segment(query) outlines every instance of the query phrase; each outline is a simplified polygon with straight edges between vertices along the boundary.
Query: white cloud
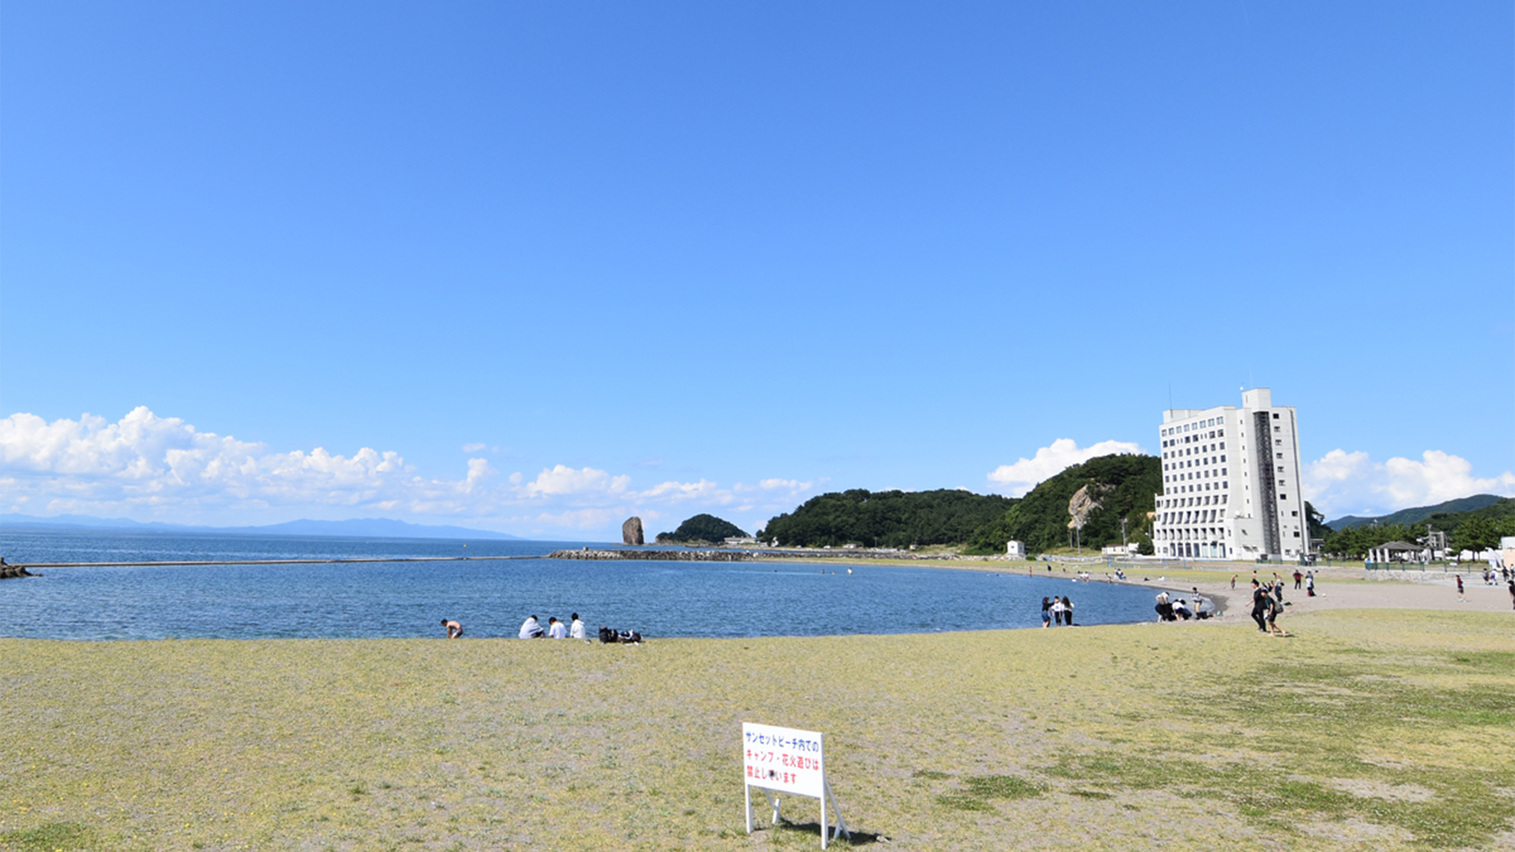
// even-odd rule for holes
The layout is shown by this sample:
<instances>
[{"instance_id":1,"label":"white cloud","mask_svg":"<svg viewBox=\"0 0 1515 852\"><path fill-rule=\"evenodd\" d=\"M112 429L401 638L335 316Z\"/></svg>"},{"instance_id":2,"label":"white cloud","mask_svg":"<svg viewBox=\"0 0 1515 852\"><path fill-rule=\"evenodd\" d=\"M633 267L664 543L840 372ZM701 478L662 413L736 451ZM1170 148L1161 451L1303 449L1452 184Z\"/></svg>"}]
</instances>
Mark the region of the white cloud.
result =
<instances>
[{"instance_id":1,"label":"white cloud","mask_svg":"<svg viewBox=\"0 0 1515 852\"><path fill-rule=\"evenodd\" d=\"M1492 493L1515 497L1515 474L1508 471L1492 477L1474 477L1471 463L1461 457L1437 450L1426 450L1419 461L1403 457L1393 457L1382 463L1375 462L1363 451L1352 452L1336 449L1306 466L1305 475L1307 493L1313 505L1330 518L1348 514L1380 514L1414 506L1430 505L1479 493Z\"/></svg>"},{"instance_id":2,"label":"white cloud","mask_svg":"<svg viewBox=\"0 0 1515 852\"><path fill-rule=\"evenodd\" d=\"M782 491L797 494L812 491L814 483L807 481L800 481L791 479L769 478L760 481L756 486L762 490L775 491Z\"/></svg>"},{"instance_id":3,"label":"white cloud","mask_svg":"<svg viewBox=\"0 0 1515 852\"><path fill-rule=\"evenodd\" d=\"M525 486L524 493L529 497L579 495L615 495L624 492L630 484L630 476L613 476L605 471L587 467L578 470L561 465L557 465L550 469L544 469L533 482Z\"/></svg>"},{"instance_id":4,"label":"white cloud","mask_svg":"<svg viewBox=\"0 0 1515 852\"><path fill-rule=\"evenodd\" d=\"M462 452L469 454L481 452L487 449L488 445L481 442L470 442L462 446Z\"/></svg>"},{"instance_id":5,"label":"white cloud","mask_svg":"<svg viewBox=\"0 0 1515 852\"><path fill-rule=\"evenodd\" d=\"M734 499L729 491L721 489L716 484L702 478L699 482L685 483L673 481L663 482L639 494L642 499L651 500L662 498L678 502L702 498L722 503L730 503Z\"/></svg>"},{"instance_id":6,"label":"white cloud","mask_svg":"<svg viewBox=\"0 0 1515 852\"><path fill-rule=\"evenodd\" d=\"M140 406L115 423L93 415L48 422L32 414L18 413L0 421L0 511L44 516L67 513L175 522L234 525L268 523L298 518L395 517L425 523L457 523L539 537L570 537L591 531L617 538L621 521L636 513L647 523L722 508L750 515L731 519L746 524L794 507L794 500L812 490L812 482L773 478L729 487L704 479L693 482L665 481L638 491L630 476L590 467L545 467L531 480L518 471L504 476L482 457L469 458L458 479L423 477L396 452L363 447L346 456L321 447L283 451L199 430L177 418L163 418Z\"/></svg>"},{"instance_id":7,"label":"white cloud","mask_svg":"<svg viewBox=\"0 0 1515 852\"><path fill-rule=\"evenodd\" d=\"M1000 466L988 475L988 479L1011 496L1023 496L1041 482L1072 466L1100 456L1115 454L1132 454L1141 452L1137 444L1110 440L1097 443L1086 448L1079 448L1073 439L1061 438L1056 440L1049 446L1038 449L1033 458L1028 459L1023 457L1013 464Z\"/></svg>"}]
</instances>

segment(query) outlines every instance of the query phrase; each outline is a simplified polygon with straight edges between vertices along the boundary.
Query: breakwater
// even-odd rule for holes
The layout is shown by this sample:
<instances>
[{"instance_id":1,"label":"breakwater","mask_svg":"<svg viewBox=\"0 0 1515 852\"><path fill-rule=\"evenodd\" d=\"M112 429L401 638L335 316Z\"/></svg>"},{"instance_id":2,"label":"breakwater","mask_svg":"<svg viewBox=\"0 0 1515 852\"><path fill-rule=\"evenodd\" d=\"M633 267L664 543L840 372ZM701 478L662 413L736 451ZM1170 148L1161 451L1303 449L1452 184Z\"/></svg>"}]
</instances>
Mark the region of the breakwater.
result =
<instances>
[{"instance_id":1,"label":"breakwater","mask_svg":"<svg viewBox=\"0 0 1515 852\"><path fill-rule=\"evenodd\" d=\"M246 566L325 565L332 564L456 562L465 561L498 561L540 559L544 557L532 555L492 555L488 556L382 557L344 558L238 559L230 560L166 560L130 561L54 562L0 565L0 579L15 576L42 576L26 572L28 568L149 567ZM15 569L19 574L3 573Z\"/></svg>"},{"instance_id":2,"label":"breakwater","mask_svg":"<svg viewBox=\"0 0 1515 852\"><path fill-rule=\"evenodd\" d=\"M547 558L570 560L631 560L678 561L744 562L753 560L754 556L751 552L739 551L690 550L662 550L598 549L582 548L577 550L559 550L548 554Z\"/></svg>"},{"instance_id":3,"label":"breakwater","mask_svg":"<svg viewBox=\"0 0 1515 852\"><path fill-rule=\"evenodd\" d=\"M0 563L0 579L4 579L41 576L28 572L27 566L4 563Z\"/></svg>"}]
</instances>

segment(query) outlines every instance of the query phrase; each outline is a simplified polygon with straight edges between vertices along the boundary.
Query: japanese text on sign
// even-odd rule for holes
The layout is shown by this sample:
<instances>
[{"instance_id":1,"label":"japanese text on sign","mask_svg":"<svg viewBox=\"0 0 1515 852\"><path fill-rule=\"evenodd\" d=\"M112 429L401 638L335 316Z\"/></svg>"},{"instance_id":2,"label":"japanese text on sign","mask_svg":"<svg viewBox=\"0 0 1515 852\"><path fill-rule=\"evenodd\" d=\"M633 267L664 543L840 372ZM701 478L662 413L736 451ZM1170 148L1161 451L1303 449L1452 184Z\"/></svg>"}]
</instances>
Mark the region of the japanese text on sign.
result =
<instances>
[{"instance_id":1,"label":"japanese text on sign","mask_svg":"<svg viewBox=\"0 0 1515 852\"><path fill-rule=\"evenodd\" d=\"M822 738L821 733L747 723L743 723L744 774L747 785L813 797L822 797L825 783Z\"/></svg>"}]
</instances>

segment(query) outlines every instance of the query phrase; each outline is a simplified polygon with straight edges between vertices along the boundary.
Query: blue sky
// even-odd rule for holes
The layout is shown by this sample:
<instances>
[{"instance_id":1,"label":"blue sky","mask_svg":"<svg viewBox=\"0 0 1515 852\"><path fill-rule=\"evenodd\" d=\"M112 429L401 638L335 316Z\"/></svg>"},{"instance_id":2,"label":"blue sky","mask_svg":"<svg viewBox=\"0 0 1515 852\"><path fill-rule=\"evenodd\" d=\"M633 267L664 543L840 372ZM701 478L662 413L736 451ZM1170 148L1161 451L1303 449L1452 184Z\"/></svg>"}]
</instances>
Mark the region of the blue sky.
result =
<instances>
[{"instance_id":1,"label":"blue sky","mask_svg":"<svg viewBox=\"0 0 1515 852\"><path fill-rule=\"evenodd\" d=\"M10 2L0 39L0 511L221 523L383 516L557 538L608 538L633 511L655 532L705 510L749 528L823 490L957 487L1014 494L1096 450L1154 450L1163 408L1239 404L1241 386L1271 386L1276 403L1297 406L1316 505L1331 515L1383 511L1484 491L1515 495L1515 18L1508 3L1248 3L461 3L267 4Z\"/></svg>"}]
</instances>

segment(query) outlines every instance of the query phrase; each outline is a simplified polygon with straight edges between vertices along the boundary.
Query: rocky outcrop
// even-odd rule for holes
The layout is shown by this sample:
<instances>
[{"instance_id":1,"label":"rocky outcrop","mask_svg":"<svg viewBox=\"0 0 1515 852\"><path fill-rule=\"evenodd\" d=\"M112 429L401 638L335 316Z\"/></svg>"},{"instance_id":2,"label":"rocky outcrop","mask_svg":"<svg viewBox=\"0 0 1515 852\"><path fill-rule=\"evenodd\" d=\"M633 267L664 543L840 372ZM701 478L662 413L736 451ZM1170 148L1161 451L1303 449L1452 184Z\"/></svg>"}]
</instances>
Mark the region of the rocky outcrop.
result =
<instances>
[{"instance_id":1,"label":"rocky outcrop","mask_svg":"<svg viewBox=\"0 0 1515 852\"><path fill-rule=\"evenodd\" d=\"M41 576L29 572L24 565L14 565L0 562L0 579L4 579Z\"/></svg>"},{"instance_id":2,"label":"rocky outcrop","mask_svg":"<svg viewBox=\"0 0 1515 852\"><path fill-rule=\"evenodd\" d=\"M639 546L645 544L643 527L641 519L633 515L622 524L623 544L630 546Z\"/></svg>"},{"instance_id":3,"label":"rocky outcrop","mask_svg":"<svg viewBox=\"0 0 1515 852\"><path fill-rule=\"evenodd\" d=\"M1112 486L1096 483L1091 483L1083 486L1073 495L1069 502L1068 509L1070 519L1067 525L1069 529L1082 529L1092 512L1101 507L1100 499L1108 492L1113 490Z\"/></svg>"}]
</instances>

